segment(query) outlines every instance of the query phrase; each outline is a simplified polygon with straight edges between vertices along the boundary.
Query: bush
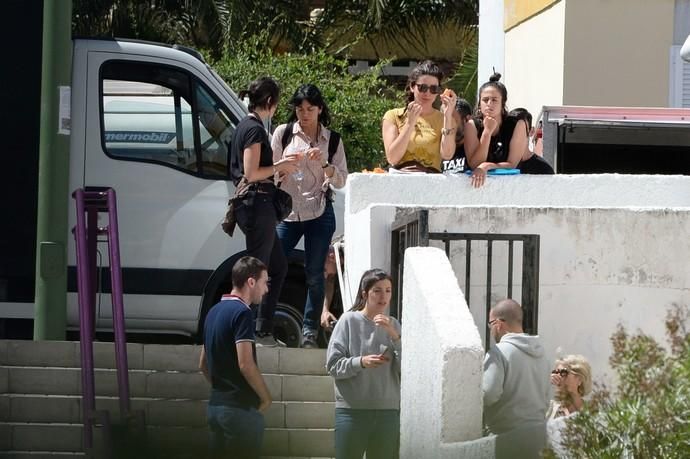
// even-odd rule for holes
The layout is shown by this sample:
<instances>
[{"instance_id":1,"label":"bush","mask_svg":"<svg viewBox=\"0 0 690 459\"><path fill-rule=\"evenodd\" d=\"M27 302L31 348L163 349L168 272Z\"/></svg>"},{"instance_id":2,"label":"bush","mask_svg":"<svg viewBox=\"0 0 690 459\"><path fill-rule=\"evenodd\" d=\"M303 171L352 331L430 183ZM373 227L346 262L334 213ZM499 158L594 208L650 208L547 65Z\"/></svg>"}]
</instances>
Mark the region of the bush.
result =
<instances>
[{"instance_id":1,"label":"bush","mask_svg":"<svg viewBox=\"0 0 690 459\"><path fill-rule=\"evenodd\" d=\"M287 101L300 84L309 83L317 85L322 92L331 112L332 122L331 127L342 134L349 170L354 172L366 168L371 169L386 163L381 136L381 123L383 115L388 109L402 104L403 96L400 91L387 87L379 77L380 67L388 62L382 62L368 72L352 76L348 71L348 64L346 60L327 55L323 51L307 55L289 54L276 55L269 49L249 40L243 44L235 45L231 53L226 52L223 57L211 64L235 91L246 88L251 81L262 75L270 75L280 83L282 88L281 102L274 118L274 126L286 122L288 115Z\"/></svg>"},{"instance_id":2,"label":"bush","mask_svg":"<svg viewBox=\"0 0 690 459\"><path fill-rule=\"evenodd\" d=\"M606 458L690 458L690 333L686 328L688 317L687 308L677 308L668 314L666 327L670 350L666 350L651 337L640 333L630 335L620 326L611 338L613 353L610 362L619 379L619 386L615 396L603 388L596 391L584 411L568 420L563 437L563 445L571 457Z\"/></svg>"}]
</instances>

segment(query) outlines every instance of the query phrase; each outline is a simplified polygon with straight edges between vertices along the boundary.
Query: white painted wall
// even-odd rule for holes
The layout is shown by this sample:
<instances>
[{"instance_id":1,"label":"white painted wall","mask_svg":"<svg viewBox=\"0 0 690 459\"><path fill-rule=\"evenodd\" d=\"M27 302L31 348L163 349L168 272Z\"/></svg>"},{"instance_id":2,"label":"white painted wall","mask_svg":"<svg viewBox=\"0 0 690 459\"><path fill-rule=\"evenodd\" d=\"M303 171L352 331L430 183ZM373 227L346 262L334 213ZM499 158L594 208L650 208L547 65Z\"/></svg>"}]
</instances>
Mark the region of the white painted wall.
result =
<instances>
[{"instance_id":1,"label":"white painted wall","mask_svg":"<svg viewBox=\"0 0 690 459\"><path fill-rule=\"evenodd\" d=\"M566 353L579 352L591 358L596 376L608 373L607 359L610 348L608 338L619 320L632 329L640 328L663 340L662 319L670 303L690 304L690 239L687 235L690 224L690 176L578 175L489 177L485 186L479 189L470 188L468 177L448 177L441 175L414 176L378 174L352 174L348 180L345 221L346 268L351 276L350 288L353 292L363 271L373 266L390 269L390 229L397 207L431 207L430 226L431 231L514 232L541 235L540 330L552 359L559 347ZM484 300L471 297L472 311L483 333Z\"/></svg>"},{"instance_id":2,"label":"white painted wall","mask_svg":"<svg viewBox=\"0 0 690 459\"><path fill-rule=\"evenodd\" d=\"M563 105L564 81L564 51L566 2L562 1L543 11L505 33L505 83L508 90L508 102L509 108L523 107L528 109L536 119L542 107L550 105Z\"/></svg>"},{"instance_id":3,"label":"white painted wall","mask_svg":"<svg viewBox=\"0 0 690 459\"><path fill-rule=\"evenodd\" d=\"M480 0L479 5L478 70L478 79L479 85L488 80L493 72L494 66L496 71L503 74L505 69L504 56L504 6L503 0Z\"/></svg>"},{"instance_id":4,"label":"white painted wall","mask_svg":"<svg viewBox=\"0 0 690 459\"><path fill-rule=\"evenodd\" d=\"M445 253L435 248L409 248L405 255L403 323L403 356L401 382L401 431L400 457L404 459L468 457L494 459L494 438L480 438L482 434L482 365L484 352L478 331Z\"/></svg>"}]
</instances>

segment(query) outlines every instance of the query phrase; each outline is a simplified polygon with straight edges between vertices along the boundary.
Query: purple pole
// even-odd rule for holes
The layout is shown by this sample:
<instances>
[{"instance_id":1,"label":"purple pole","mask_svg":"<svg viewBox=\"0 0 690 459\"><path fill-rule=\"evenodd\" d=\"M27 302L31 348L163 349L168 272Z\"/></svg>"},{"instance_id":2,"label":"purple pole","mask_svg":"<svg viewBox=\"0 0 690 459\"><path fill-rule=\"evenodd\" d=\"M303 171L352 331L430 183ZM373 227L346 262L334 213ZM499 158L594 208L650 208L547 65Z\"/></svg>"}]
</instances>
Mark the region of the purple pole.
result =
<instances>
[{"instance_id":1,"label":"purple pole","mask_svg":"<svg viewBox=\"0 0 690 459\"><path fill-rule=\"evenodd\" d=\"M129 415L130 407L128 375L128 366L125 329L122 278L119 245L119 233L117 213L116 195L114 189L110 188L107 191L107 198L109 218L108 232L111 279L111 288L113 315L113 320L116 354L118 387L120 406L120 413L123 420Z\"/></svg>"},{"instance_id":2,"label":"purple pole","mask_svg":"<svg viewBox=\"0 0 690 459\"><path fill-rule=\"evenodd\" d=\"M92 321L94 304L90 303L92 298L89 292L90 281L89 274L89 262L85 213L84 189L77 189L73 194L76 204L76 230L75 234L77 257L77 273L80 323L80 336L82 396L82 412L84 431L83 441L85 450L90 450L93 445L93 417L95 409L93 347L93 331L94 325Z\"/></svg>"},{"instance_id":3,"label":"purple pole","mask_svg":"<svg viewBox=\"0 0 690 459\"><path fill-rule=\"evenodd\" d=\"M93 340L95 336L95 321L97 302L96 302L98 274L97 261L98 216L98 211L92 204L88 202L90 193L85 193L87 220L87 231L86 236L88 259L88 268L87 291L89 302L94 306L87 309L90 316L91 329L89 331Z\"/></svg>"}]
</instances>

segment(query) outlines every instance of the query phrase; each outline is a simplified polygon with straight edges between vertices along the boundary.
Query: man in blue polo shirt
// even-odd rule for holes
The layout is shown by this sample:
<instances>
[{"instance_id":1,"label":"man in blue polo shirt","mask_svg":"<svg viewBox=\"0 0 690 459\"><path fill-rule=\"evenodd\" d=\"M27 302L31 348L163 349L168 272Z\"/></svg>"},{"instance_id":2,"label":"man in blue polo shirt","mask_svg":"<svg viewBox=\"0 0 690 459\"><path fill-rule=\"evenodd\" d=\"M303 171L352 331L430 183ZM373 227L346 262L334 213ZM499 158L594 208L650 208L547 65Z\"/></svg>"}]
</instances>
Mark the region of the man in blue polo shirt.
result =
<instances>
[{"instance_id":1,"label":"man in blue polo shirt","mask_svg":"<svg viewBox=\"0 0 690 459\"><path fill-rule=\"evenodd\" d=\"M201 351L199 367L212 386L207 411L210 434L210 448L213 458L258 458L262 442L264 427L263 413L268 409L272 401L264 380L256 364L256 358L253 314L249 305L259 304L268 290L267 267L257 258L246 256L238 260L232 270L232 292L222 296L222 300L211 308L206 318L204 328L204 345Z\"/></svg>"}]
</instances>

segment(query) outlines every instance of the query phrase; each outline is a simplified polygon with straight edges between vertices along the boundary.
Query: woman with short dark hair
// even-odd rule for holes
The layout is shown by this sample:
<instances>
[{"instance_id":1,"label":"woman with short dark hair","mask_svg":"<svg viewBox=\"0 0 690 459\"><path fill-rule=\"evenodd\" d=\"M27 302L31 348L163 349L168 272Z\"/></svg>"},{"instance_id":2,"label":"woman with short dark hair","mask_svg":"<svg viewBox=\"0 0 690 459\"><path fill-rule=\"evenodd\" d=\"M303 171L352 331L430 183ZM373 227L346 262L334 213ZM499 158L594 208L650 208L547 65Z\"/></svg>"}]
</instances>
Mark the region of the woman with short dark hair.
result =
<instances>
[{"instance_id":1,"label":"woman with short dark hair","mask_svg":"<svg viewBox=\"0 0 690 459\"><path fill-rule=\"evenodd\" d=\"M345 184L348 172L342 139L339 134L329 129L330 113L320 90L314 84L303 84L297 89L289 102L291 110L288 123L277 127L272 139L273 159L279 161L288 158L297 158L298 172L285 177L282 189L291 194L293 205L292 212L276 229L286 256L292 251L300 239L304 236L305 269L307 288L301 344L305 348L316 348L318 331L325 290L323 270L331 240L336 227L336 221L332 203L332 188L342 188Z\"/></svg>"}]
</instances>

